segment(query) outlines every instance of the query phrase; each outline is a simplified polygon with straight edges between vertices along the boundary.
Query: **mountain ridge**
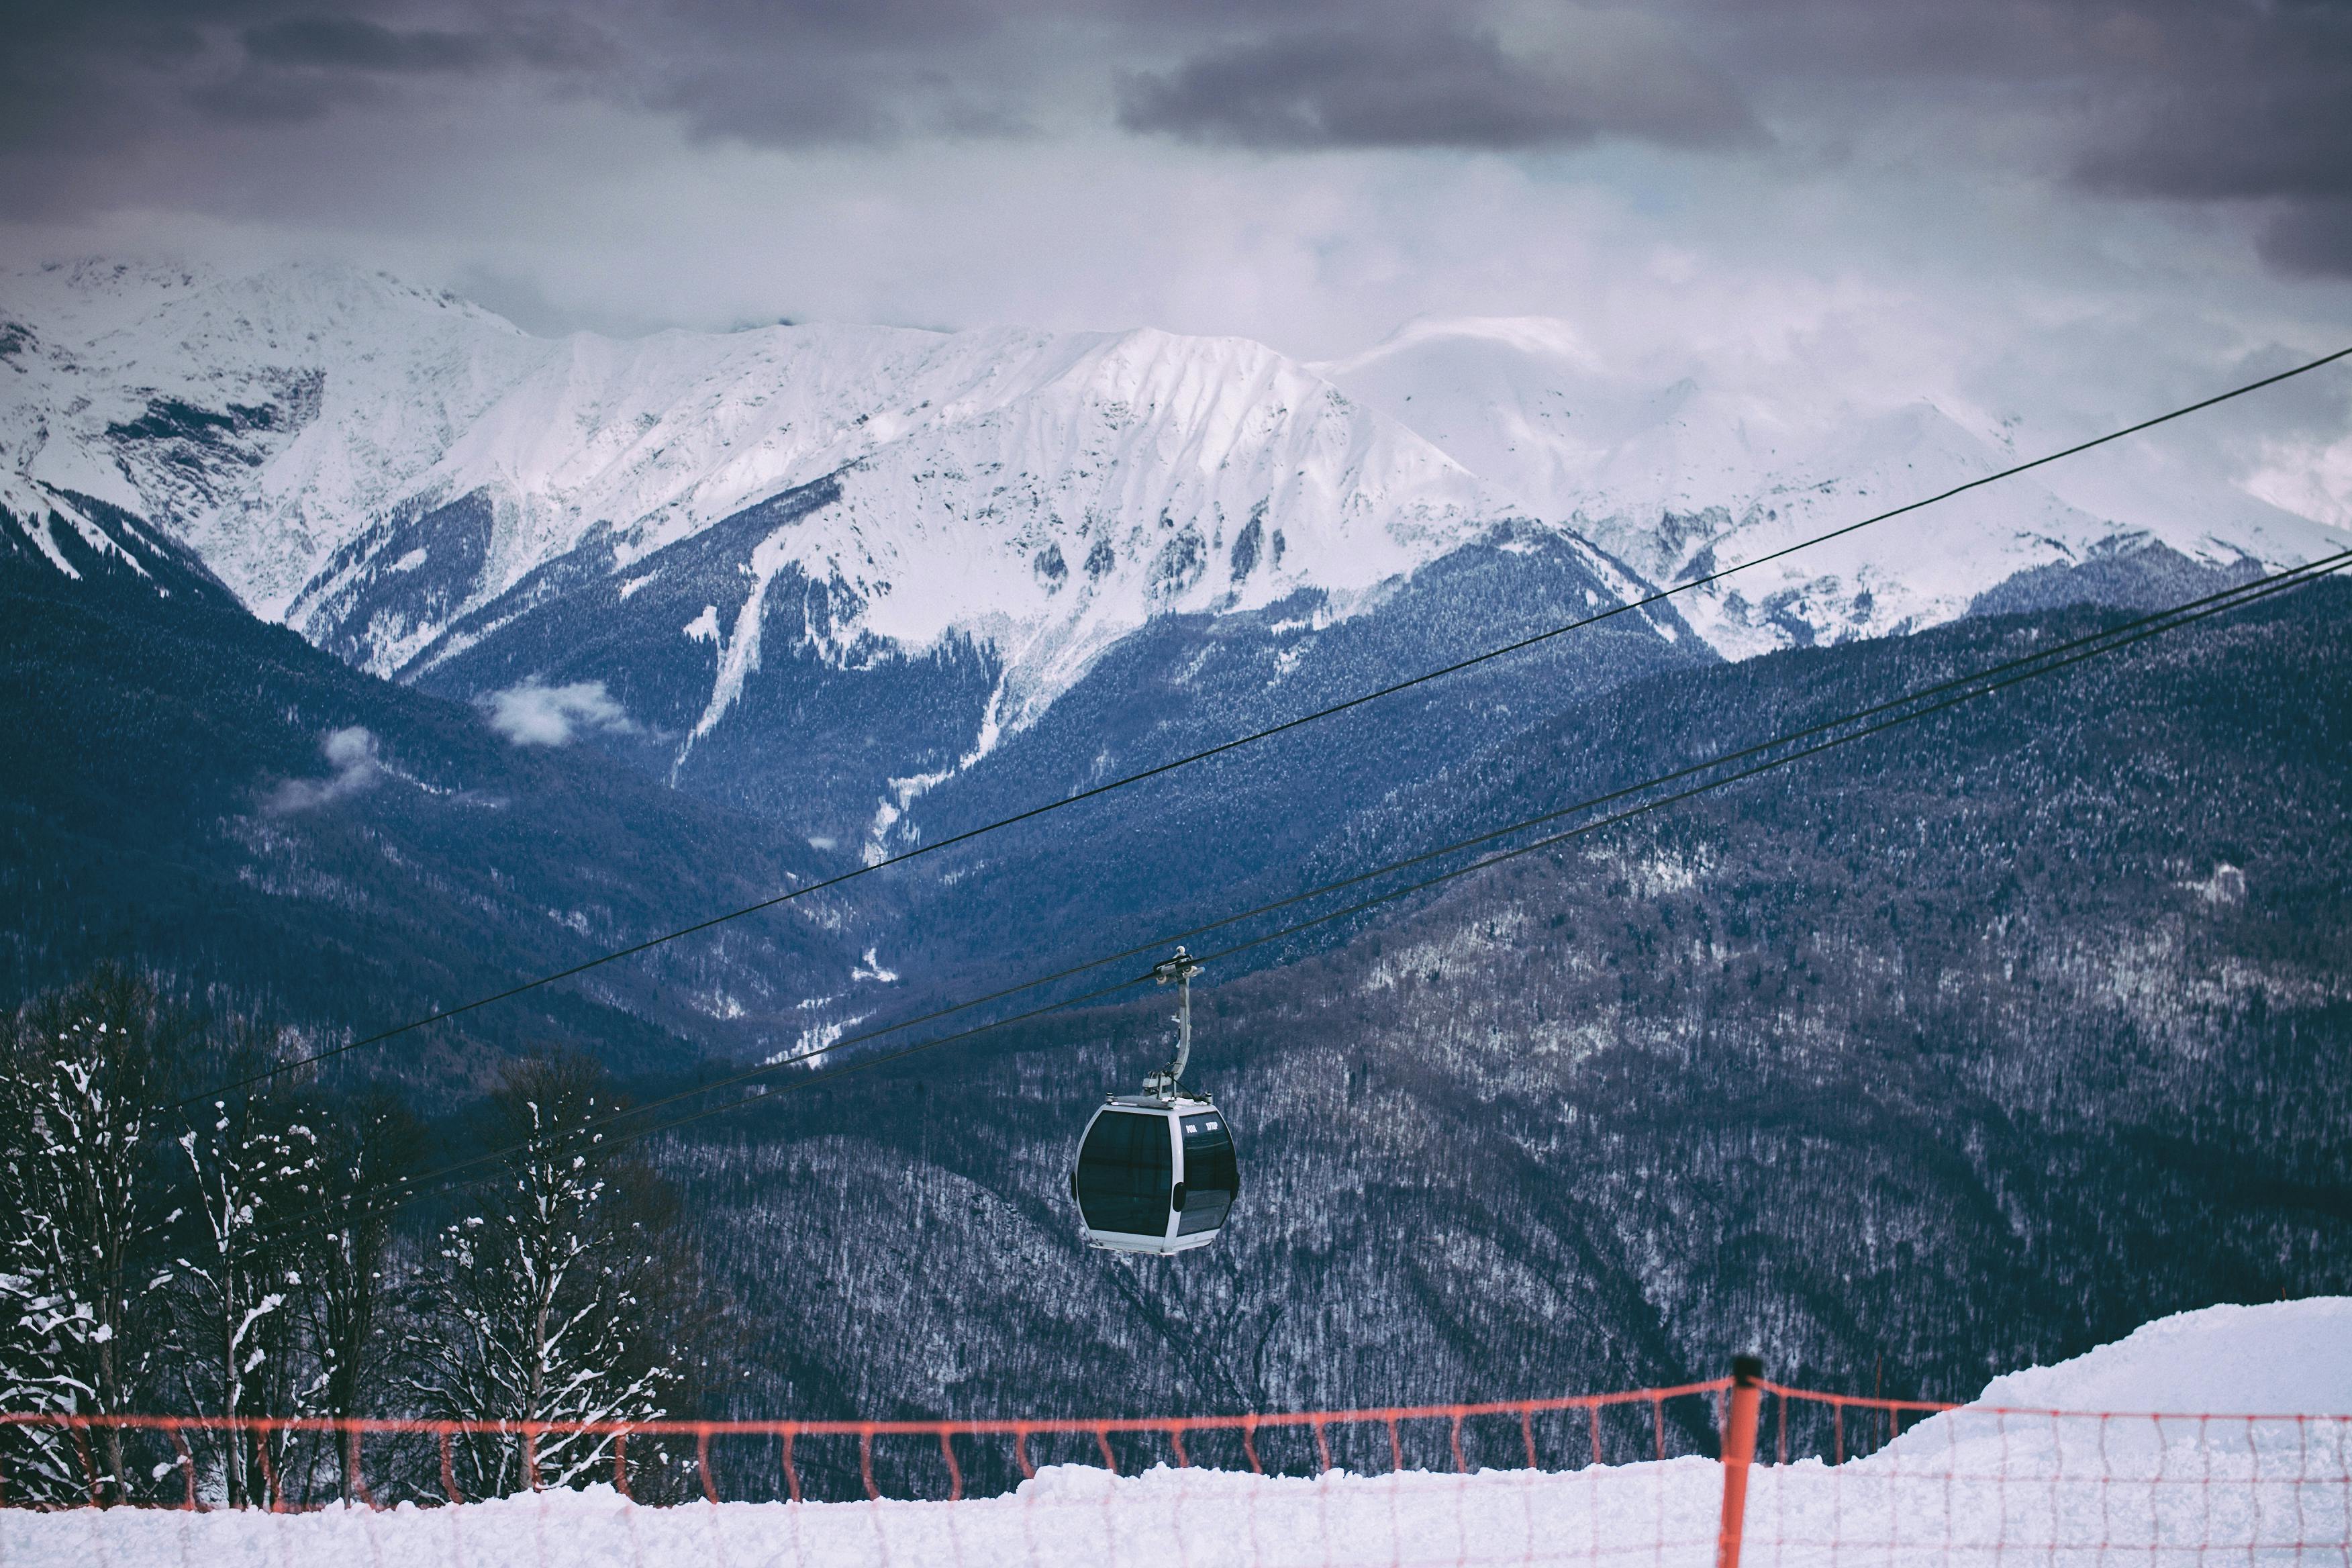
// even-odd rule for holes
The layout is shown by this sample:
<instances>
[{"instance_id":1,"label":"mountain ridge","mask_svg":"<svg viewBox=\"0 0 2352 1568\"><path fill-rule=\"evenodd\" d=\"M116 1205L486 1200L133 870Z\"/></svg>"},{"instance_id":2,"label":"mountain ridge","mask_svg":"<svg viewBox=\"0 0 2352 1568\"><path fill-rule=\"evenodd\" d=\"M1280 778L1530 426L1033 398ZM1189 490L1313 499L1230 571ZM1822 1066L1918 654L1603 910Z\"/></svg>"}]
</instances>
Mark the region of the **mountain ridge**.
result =
<instances>
[{"instance_id":1,"label":"mountain ridge","mask_svg":"<svg viewBox=\"0 0 2352 1568\"><path fill-rule=\"evenodd\" d=\"M956 816L946 789L1115 665L1131 683L1160 679L1118 648L1209 658L1218 639L1155 631L1228 621L1265 657L1224 660L1226 685L1169 686L1187 702L1255 711L1268 695L1370 690L1430 667L1408 638L1325 635L1419 596L1454 608L1415 636L1465 654L1538 630L1526 605L1557 605L1559 619L1693 581L2015 460L2009 431L1920 399L1870 409L1819 389L1781 406L1735 374L1654 384L1601 361L1559 321L1418 321L1356 360L1308 366L1252 342L1164 333L780 326L729 333L536 339L456 296L343 268L292 267L237 277L92 264L0 279L1 372L20 393L0 415L0 498L37 548L54 525L105 540L78 496L180 542L247 605L352 665L467 701L591 682L623 717L591 740L661 778L877 857ZM1640 622L1653 638L1695 637L1723 657L1918 630L1999 604L2130 599L2152 583L2225 582L2339 544L2337 532L2240 495L2206 527L2210 483L2141 525L2076 503L2033 475L1685 592ZM1066 794L1124 750L1064 731L1027 796Z\"/></svg>"},{"instance_id":2,"label":"mountain ridge","mask_svg":"<svg viewBox=\"0 0 2352 1568\"><path fill-rule=\"evenodd\" d=\"M1314 367L1352 396L1412 428L1484 479L1507 503L1581 533L1661 584L1686 582L2015 465L2050 447L2021 447L2014 417L1932 397L1859 395L1733 363L1709 383L1673 370L1609 366L1568 323L1540 319L1417 319L1362 354ZM1945 503L1932 517L1868 530L1700 588L1681 601L1693 626L1727 657L1746 658L1776 647L1904 632L1958 618L1980 596L2023 573L2067 569L2157 544L2213 572L2297 563L2352 543L2352 533L2263 501L2221 476L2182 468L2154 437L2103 450Z\"/></svg>"},{"instance_id":3,"label":"mountain ridge","mask_svg":"<svg viewBox=\"0 0 2352 1568\"><path fill-rule=\"evenodd\" d=\"M614 338L537 339L457 297L349 268L291 264L248 276L86 262L0 279L18 397L0 430L13 510L40 515L31 485L89 494L182 536L250 606L387 674L407 668L444 623L415 615L395 630L352 625L332 604L361 571L395 579L413 547L379 562L360 542L480 491L491 523L457 612L479 607L601 531L620 541L614 571L769 498L831 476L844 486L845 513L824 545L799 552L809 575L890 584L897 602L867 605L874 631L917 648L954 626L1000 641L1008 670L1037 669L1047 700L1088 657L1151 614L1208 607L1215 595L1167 595L1156 546L1118 566L1136 579L1120 612L1083 626L1035 599L1075 581L1111 520L1198 530L1203 554L1231 548L1260 508L1286 547L1265 587L1360 592L1509 520L1583 534L1653 581L1734 563L1885 499L1905 500L2016 460L2013 426L1981 410L1769 382L1738 363L1708 376L1606 364L1569 322L1549 319L1419 319L1353 359L1305 364L1247 340L988 328L958 333L825 324ZM2144 535L2208 565L2307 559L2341 534L2207 475L2084 480L2076 489L2130 491L2126 507L2073 500L2053 475L2011 483L1990 507L1903 540L1862 537L1694 596L1693 625L1725 654L1938 623L2016 572L2073 563L2113 538ZM909 558L968 552L996 562L1007 566L905 591Z\"/></svg>"}]
</instances>

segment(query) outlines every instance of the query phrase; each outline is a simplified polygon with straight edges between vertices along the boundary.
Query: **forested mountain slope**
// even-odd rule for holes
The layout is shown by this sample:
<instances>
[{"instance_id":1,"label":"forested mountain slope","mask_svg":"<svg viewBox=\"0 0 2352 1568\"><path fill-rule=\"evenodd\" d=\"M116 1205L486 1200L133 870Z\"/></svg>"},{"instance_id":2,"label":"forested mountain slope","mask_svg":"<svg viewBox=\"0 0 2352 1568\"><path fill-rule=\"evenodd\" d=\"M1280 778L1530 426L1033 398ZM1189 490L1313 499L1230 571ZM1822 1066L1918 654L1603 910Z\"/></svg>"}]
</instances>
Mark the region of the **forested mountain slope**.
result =
<instances>
[{"instance_id":1,"label":"forested mountain slope","mask_svg":"<svg viewBox=\"0 0 2352 1568\"><path fill-rule=\"evenodd\" d=\"M2345 841L2352 729L2352 587L2326 584L1753 781L1657 817L1474 878L1324 953L1208 989L1192 1077L1224 1104L1242 1141L1244 1196L1215 1248L1167 1263L1084 1253L1061 1185L1075 1137L1099 1094L1127 1089L1164 1050L1163 997L814 1087L695 1133L671 1153L754 1329L747 1405L836 1413L1241 1408L1504 1396L1712 1376L1733 1349L1759 1346L1779 1374L1849 1388L1961 1397L1991 1369L2055 1360L2180 1307L2340 1289L2352 1261L2344 1054L2352 1044L2352 864ZM2081 633L2110 612L1973 620L1925 636L1662 674L1594 697L1356 826L1330 863L1370 861ZM1006 968L1027 973L1087 951L1006 943Z\"/></svg>"},{"instance_id":2,"label":"forested mountain slope","mask_svg":"<svg viewBox=\"0 0 2352 1568\"><path fill-rule=\"evenodd\" d=\"M709 913L774 895L809 872L811 854L793 836L680 795L593 751L514 743L482 711L367 677L246 612L190 555L97 503L84 502L106 531L49 530L74 576L37 557L12 517L0 520L0 726L13 742L0 751L0 989L14 1000L108 962L144 964L279 1014L324 1039L405 1021ZM579 1046L640 1070L794 1044L766 1037L801 995L847 986L857 952L836 910L803 907L738 924L726 942L663 953L414 1037L375 1056L440 1099L478 1080L497 1053L546 1042Z\"/></svg>"}]
</instances>

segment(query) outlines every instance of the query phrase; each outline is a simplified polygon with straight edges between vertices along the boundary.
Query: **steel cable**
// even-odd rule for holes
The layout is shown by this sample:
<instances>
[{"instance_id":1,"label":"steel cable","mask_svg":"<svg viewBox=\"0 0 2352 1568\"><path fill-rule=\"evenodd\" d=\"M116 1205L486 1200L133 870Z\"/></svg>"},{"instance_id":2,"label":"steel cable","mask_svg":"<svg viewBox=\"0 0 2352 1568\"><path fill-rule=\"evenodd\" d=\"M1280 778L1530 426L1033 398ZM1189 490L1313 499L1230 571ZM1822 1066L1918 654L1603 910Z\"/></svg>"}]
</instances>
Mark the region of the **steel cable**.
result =
<instances>
[{"instance_id":1,"label":"steel cable","mask_svg":"<svg viewBox=\"0 0 2352 1568\"><path fill-rule=\"evenodd\" d=\"M1718 777L1198 956L1204 963L1221 960L1350 916L1921 720L1987 695L2283 594L2352 567L2352 549L1958 677L1494 829L978 996L785 1057L593 1120L564 1133L565 1139L591 1133L864 1043L1118 963L1536 827L1825 735L1830 738ZM636 1141L788 1092L1098 1000L1152 979L1145 973L1127 976L1094 989L854 1062L613 1137L613 1143ZM471 1155L414 1178L415 1196L467 1170L530 1150L533 1140Z\"/></svg>"},{"instance_id":2,"label":"steel cable","mask_svg":"<svg viewBox=\"0 0 2352 1568\"><path fill-rule=\"evenodd\" d=\"M311 1065L373 1047L724 924L837 887L868 875L1202 762L1497 659L1630 612L1638 611L1856 531L1935 505L2310 373L2352 355L2351 346L2294 367L1836 528L1776 550L1325 707L1047 802L756 902L610 951L493 993L366 1036L297 1057L174 1102L175 1110L249 1088Z\"/></svg>"}]
</instances>

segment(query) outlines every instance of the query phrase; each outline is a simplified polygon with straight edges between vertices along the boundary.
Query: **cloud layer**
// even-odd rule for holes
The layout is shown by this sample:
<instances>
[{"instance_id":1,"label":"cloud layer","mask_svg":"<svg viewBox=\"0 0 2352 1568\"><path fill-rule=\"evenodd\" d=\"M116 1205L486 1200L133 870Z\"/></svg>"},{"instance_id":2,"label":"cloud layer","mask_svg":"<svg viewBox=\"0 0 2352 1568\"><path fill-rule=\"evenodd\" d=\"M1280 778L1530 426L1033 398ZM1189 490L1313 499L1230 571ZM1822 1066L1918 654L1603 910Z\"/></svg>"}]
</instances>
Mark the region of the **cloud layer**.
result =
<instances>
[{"instance_id":1,"label":"cloud layer","mask_svg":"<svg viewBox=\"0 0 2352 1568\"><path fill-rule=\"evenodd\" d=\"M2297 213L2352 196L2352 8L2339 0L1954 0L1930 7L1853 0L1672 0L1639 10L1500 0L1433 6L1407 0L1309 0L1272 7L1214 0L1146 6L1130 0L680 0L663 6L496 0L434 6L393 0L87 0L79 5L12 5L0 85L0 156L16 154L9 183L58 203L74 183L62 166L45 178L23 154L86 166L165 153L167 142L257 123L298 124L368 108L429 117L488 98L594 102L670 120L692 136L777 146L1129 132L1259 148L1559 148L1616 137L1680 147L1738 148L1777 116L1854 136L1956 103L2025 131L2081 188L2139 192L2189 201L2269 198Z\"/></svg>"},{"instance_id":2,"label":"cloud layer","mask_svg":"<svg viewBox=\"0 0 2352 1568\"><path fill-rule=\"evenodd\" d=\"M530 680L478 700L490 726L511 743L520 746L564 747L588 732L633 732L637 728L600 680L551 687Z\"/></svg>"},{"instance_id":3,"label":"cloud layer","mask_svg":"<svg viewBox=\"0 0 2352 1568\"><path fill-rule=\"evenodd\" d=\"M1582 146L1610 133L1682 146L1731 145L1755 137L1759 129L1729 81L1665 39L1630 36L1622 26L1595 26L1577 48L1513 48L1493 31L1463 26L1437 11L1382 26L1355 23L1253 37L1201 50L1163 72L1129 72L1120 80L1118 122L1128 130L1265 149L1359 147L1516 150Z\"/></svg>"},{"instance_id":4,"label":"cloud layer","mask_svg":"<svg viewBox=\"0 0 2352 1568\"><path fill-rule=\"evenodd\" d=\"M352 726L329 732L321 742L321 756L333 771L329 778L313 780L295 779L284 780L264 799L264 810L277 816L316 809L373 788L383 773L374 735L363 726Z\"/></svg>"},{"instance_id":5,"label":"cloud layer","mask_svg":"<svg viewBox=\"0 0 2352 1568\"><path fill-rule=\"evenodd\" d=\"M239 262L324 252L461 289L541 331L842 318L959 327L1000 322L1242 332L1306 355L1350 353L1414 311L1552 314L1584 321L1631 310L1662 333L1740 300L1780 341L1824 331L1823 297L1911 313L1922 338L1980 310L2013 321L2021 357L2052 320L2169 321L2184 343L2257 336L2320 342L2352 322L2352 6L2344 0L1651 0L1638 7L1538 0L1292 0L1275 7L1233 0L92 0L11 7L0 68L0 261L107 250Z\"/></svg>"}]
</instances>

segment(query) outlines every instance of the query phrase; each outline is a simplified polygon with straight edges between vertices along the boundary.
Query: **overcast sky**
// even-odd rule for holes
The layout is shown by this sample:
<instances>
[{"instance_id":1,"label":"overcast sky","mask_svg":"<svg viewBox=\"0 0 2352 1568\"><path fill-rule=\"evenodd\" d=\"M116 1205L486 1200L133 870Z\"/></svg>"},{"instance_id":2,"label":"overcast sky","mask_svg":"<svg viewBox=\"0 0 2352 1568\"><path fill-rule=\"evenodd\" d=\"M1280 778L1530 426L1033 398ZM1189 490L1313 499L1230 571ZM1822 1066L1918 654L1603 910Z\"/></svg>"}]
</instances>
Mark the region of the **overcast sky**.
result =
<instances>
[{"instance_id":1,"label":"overcast sky","mask_svg":"<svg viewBox=\"0 0 2352 1568\"><path fill-rule=\"evenodd\" d=\"M1988 376L2011 384L2192 389L2218 364L2352 342L2352 0L2186 0L2129 6L2050 0L1672 0L1643 6L1375 0L708 0L412 5L391 0L8 0L0 78L0 241L8 263L86 254L229 260L336 256L465 291L533 330L719 327L791 317L959 327L1005 322L1244 333L1308 359L1349 354L1420 313L1559 315L1627 363L1745 355L1803 365L1825 382Z\"/></svg>"}]
</instances>

